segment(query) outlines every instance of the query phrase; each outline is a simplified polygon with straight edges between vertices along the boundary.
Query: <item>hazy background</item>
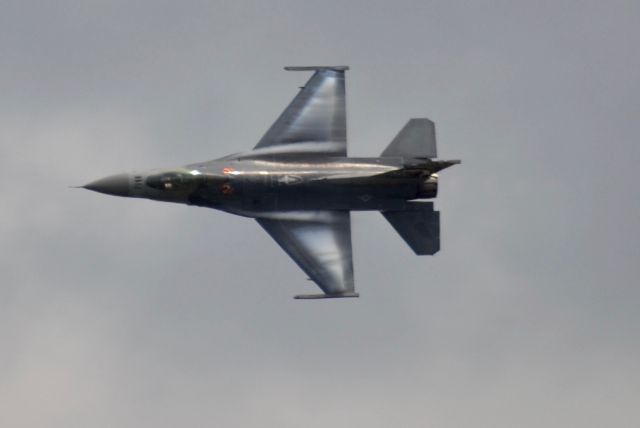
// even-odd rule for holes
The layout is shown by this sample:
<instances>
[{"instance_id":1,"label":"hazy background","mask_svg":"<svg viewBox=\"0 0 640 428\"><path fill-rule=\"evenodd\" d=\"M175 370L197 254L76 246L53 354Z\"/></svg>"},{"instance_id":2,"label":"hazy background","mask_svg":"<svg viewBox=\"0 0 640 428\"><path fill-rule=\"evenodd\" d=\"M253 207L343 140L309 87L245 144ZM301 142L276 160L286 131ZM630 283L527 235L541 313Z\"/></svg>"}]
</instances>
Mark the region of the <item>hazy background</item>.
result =
<instances>
[{"instance_id":1,"label":"hazy background","mask_svg":"<svg viewBox=\"0 0 640 428\"><path fill-rule=\"evenodd\" d=\"M640 3L636 1L449 2L403 1L4 1L0 9L0 424L4 427L554 427L640 427L640 257L639 138ZM437 207L442 213L442 252L431 258L417 258L378 213L353 214L353 238L358 299L294 302L292 295L314 289L301 272L254 221L206 209L119 198L68 188L120 171L185 164L251 148L311 74L281 71L284 65L347 64L349 154L356 156L378 155L410 117L426 116L436 121L440 158L463 158L463 164L443 172Z\"/></svg>"}]
</instances>

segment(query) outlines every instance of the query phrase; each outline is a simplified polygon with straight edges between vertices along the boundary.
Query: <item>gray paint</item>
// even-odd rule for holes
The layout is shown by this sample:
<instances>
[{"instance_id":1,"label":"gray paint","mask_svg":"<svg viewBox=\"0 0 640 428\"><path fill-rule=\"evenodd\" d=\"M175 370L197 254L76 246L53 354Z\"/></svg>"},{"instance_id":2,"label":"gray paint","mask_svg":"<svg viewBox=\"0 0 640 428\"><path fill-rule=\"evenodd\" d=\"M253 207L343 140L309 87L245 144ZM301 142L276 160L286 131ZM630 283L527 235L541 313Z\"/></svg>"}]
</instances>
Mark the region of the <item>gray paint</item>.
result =
<instances>
[{"instance_id":1,"label":"gray paint","mask_svg":"<svg viewBox=\"0 0 640 428\"><path fill-rule=\"evenodd\" d=\"M636 196L640 95L637 81L640 4L634 1L487 2L361 1L134 2L7 1L0 12L0 267L0 425L10 427L173 427L186 425L308 427L562 427L639 426L640 351L638 265L640 201ZM352 233L360 299L301 305L288 298L299 291L304 275L259 227L240 217L173 204L115 198L67 188L116 171L182 164L252 146L306 80L304 73L280 73L281 64L349 63L349 156L377 155L411 117L426 116L437 122L440 157L464 157L465 165L443 175L436 207L442 214L442 249L435 257L416 257L379 214L353 213Z\"/></svg>"},{"instance_id":2,"label":"gray paint","mask_svg":"<svg viewBox=\"0 0 640 428\"><path fill-rule=\"evenodd\" d=\"M347 158L345 92L345 73L347 66L284 67L292 71L314 71L313 75L252 151L226 156L217 160L198 163L177 168L112 175L85 185L86 189L117 196L134 197L206 207L254 218L298 265L323 291L326 297L355 297L351 237L350 211L381 211L417 255L434 255L440 248L439 212L433 212L433 204L421 204L408 201L436 197L439 171L460 162L429 159L436 154L435 127L429 119L411 119L379 158Z\"/></svg>"}]
</instances>

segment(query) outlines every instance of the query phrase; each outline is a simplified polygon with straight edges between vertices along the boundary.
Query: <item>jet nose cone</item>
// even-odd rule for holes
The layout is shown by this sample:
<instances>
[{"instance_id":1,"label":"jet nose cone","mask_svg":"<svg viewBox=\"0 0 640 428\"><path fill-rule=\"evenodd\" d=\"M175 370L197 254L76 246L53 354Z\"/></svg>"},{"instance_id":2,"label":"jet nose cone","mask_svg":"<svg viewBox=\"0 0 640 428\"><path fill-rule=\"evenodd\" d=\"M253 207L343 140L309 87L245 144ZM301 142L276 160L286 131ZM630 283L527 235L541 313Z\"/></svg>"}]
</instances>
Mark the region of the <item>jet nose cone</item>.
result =
<instances>
[{"instance_id":1,"label":"jet nose cone","mask_svg":"<svg viewBox=\"0 0 640 428\"><path fill-rule=\"evenodd\" d=\"M118 174L110 176L92 182L82 187L93 191L116 196L131 196L130 181L129 174Z\"/></svg>"}]
</instances>

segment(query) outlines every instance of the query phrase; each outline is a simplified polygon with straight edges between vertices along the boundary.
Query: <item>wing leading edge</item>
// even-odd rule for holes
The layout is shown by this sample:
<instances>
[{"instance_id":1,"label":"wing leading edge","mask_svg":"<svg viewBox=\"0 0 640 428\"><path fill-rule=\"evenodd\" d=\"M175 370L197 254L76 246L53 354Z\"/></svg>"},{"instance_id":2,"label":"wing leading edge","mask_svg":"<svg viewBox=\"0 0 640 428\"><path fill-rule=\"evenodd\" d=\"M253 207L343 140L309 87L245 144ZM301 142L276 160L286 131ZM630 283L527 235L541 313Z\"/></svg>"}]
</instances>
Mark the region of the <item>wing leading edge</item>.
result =
<instances>
[{"instance_id":1,"label":"wing leading edge","mask_svg":"<svg viewBox=\"0 0 640 428\"><path fill-rule=\"evenodd\" d=\"M298 298L359 297L354 291L354 280L352 256L350 217L349 211L316 211L308 212L271 213L268 217L261 217L256 220L309 277L321 288L325 294L296 296Z\"/></svg>"},{"instance_id":2,"label":"wing leading edge","mask_svg":"<svg viewBox=\"0 0 640 428\"><path fill-rule=\"evenodd\" d=\"M254 148L254 154L285 154L347 156L346 134L345 70L349 68L345 66L324 67L320 65L310 67L285 67L286 70L315 70L314 74L295 97Z\"/></svg>"}]
</instances>

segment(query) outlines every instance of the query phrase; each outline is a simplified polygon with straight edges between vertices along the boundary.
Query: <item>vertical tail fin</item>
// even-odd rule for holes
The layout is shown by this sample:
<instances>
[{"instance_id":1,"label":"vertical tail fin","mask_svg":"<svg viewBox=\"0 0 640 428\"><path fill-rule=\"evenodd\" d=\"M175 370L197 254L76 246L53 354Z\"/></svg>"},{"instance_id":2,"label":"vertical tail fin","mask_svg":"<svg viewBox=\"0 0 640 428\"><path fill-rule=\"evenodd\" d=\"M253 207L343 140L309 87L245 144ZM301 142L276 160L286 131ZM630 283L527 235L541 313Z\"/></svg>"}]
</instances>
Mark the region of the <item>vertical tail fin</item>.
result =
<instances>
[{"instance_id":1,"label":"vertical tail fin","mask_svg":"<svg viewBox=\"0 0 640 428\"><path fill-rule=\"evenodd\" d=\"M432 121L426 118L414 118L409 120L403 128L385 150L382 152L381 157L394 157L398 156L408 158L437 158L437 153L436 146L435 125Z\"/></svg>"},{"instance_id":2,"label":"vertical tail fin","mask_svg":"<svg viewBox=\"0 0 640 428\"><path fill-rule=\"evenodd\" d=\"M440 250L440 212L434 211L432 202L412 202L408 204L406 209L402 211L386 211L382 212L383 215L414 252L419 255L432 255L436 253Z\"/></svg>"}]
</instances>

